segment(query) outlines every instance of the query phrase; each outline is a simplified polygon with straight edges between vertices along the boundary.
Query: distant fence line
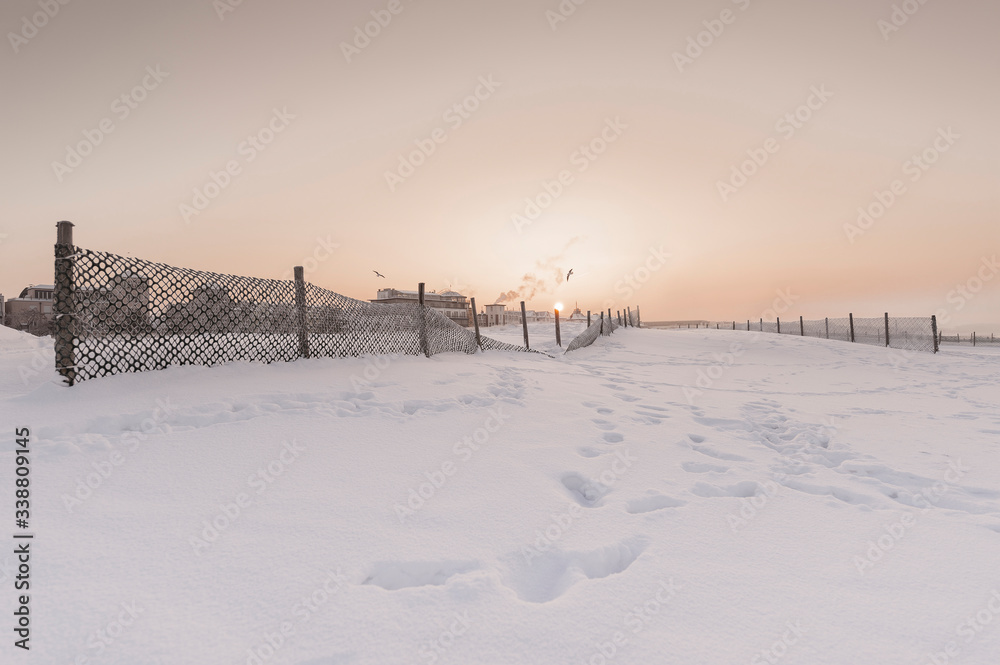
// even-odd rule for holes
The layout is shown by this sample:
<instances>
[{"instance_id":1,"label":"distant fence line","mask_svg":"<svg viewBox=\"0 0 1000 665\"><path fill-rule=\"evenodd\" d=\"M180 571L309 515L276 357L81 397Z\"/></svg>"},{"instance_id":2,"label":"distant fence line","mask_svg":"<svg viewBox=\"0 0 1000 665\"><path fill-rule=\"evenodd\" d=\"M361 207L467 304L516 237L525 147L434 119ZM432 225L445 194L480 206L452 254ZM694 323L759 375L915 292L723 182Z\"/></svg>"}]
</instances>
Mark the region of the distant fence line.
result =
<instances>
[{"instance_id":1,"label":"distant fence line","mask_svg":"<svg viewBox=\"0 0 1000 665\"><path fill-rule=\"evenodd\" d=\"M761 320L756 321L707 323L706 327L737 330L766 332L860 343L906 350L923 351L937 353L939 349L936 316L926 317L890 317L888 313L879 318L858 318L851 313L845 318L827 318L819 320L806 320L802 317L783 321L779 318L772 322Z\"/></svg>"},{"instance_id":2,"label":"distant fence line","mask_svg":"<svg viewBox=\"0 0 1000 665\"><path fill-rule=\"evenodd\" d=\"M234 361L279 362L308 357L338 357L378 354L430 355L451 351L473 354L479 350L530 351L525 347L504 343L465 329L423 303L422 287L419 303L375 304L349 298L304 282L301 267L295 268L295 280L261 279L195 271L73 246L71 223L61 221L56 247L54 300L56 368L68 385L96 377L160 369L174 365L211 365Z\"/></svg>"},{"instance_id":3,"label":"distant fence line","mask_svg":"<svg viewBox=\"0 0 1000 665\"><path fill-rule=\"evenodd\" d=\"M992 332L989 337L979 336L974 332L963 338L960 334L950 335L945 335L939 332L939 343L946 343L961 344L968 343L973 346L984 345L995 345L1000 344L1000 338L996 338Z\"/></svg>"}]
</instances>

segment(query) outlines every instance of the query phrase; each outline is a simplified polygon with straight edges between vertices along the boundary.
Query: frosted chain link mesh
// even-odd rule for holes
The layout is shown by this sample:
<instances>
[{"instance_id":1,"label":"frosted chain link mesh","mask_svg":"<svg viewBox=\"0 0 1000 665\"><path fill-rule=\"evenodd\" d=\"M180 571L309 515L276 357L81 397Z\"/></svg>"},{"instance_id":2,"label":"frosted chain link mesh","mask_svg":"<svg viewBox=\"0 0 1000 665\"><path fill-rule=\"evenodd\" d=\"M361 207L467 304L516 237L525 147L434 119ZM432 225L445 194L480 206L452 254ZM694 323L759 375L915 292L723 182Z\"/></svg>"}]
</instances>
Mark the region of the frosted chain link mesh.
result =
<instances>
[{"instance_id":1,"label":"frosted chain link mesh","mask_svg":"<svg viewBox=\"0 0 1000 665\"><path fill-rule=\"evenodd\" d=\"M611 321L606 321L599 319L583 332L573 339L567 347L566 353L581 348L589 346L595 342L601 335L608 336L615 330L619 328L618 324Z\"/></svg>"},{"instance_id":2,"label":"frosted chain link mesh","mask_svg":"<svg viewBox=\"0 0 1000 665\"><path fill-rule=\"evenodd\" d=\"M56 295L69 301L76 381L120 373L160 369L173 365L199 364L210 365L235 361L276 362L293 360L302 356L299 315L295 281L251 278L197 271L107 253L75 248L72 260L72 284ZM451 351L473 354L477 349L475 334L430 308L414 304L374 304L349 298L307 283L304 291L306 331L310 357L341 357L368 354L433 354ZM482 337L482 349L524 351L529 349ZM421 331L425 331L426 348L422 348Z\"/></svg>"},{"instance_id":3,"label":"frosted chain link mesh","mask_svg":"<svg viewBox=\"0 0 1000 665\"><path fill-rule=\"evenodd\" d=\"M889 317L889 348L934 352L934 339L930 317ZM780 334L829 339L851 342L850 317L815 320L803 320L800 327L799 319L780 320ZM885 317L873 318L864 318L854 317L854 342L880 346L885 346ZM778 321L749 321L749 330L752 331L778 333ZM715 323L710 326L722 329L748 330L748 323L744 322L723 322Z\"/></svg>"}]
</instances>

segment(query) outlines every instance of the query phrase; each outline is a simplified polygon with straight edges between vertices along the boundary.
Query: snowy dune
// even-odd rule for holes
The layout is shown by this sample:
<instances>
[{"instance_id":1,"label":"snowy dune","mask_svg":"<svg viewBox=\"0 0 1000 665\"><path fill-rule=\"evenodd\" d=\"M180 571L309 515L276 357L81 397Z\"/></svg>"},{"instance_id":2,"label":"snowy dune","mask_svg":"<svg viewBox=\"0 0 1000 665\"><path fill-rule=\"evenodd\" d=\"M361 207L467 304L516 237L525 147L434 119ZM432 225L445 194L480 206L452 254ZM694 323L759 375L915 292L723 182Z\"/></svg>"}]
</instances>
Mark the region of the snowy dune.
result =
<instances>
[{"instance_id":1,"label":"snowy dune","mask_svg":"<svg viewBox=\"0 0 1000 665\"><path fill-rule=\"evenodd\" d=\"M555 356L513 353L302 361L266 366L183 367L89 381L67 390L54 382L51 343L0 329L0 407L8 434L0 443L0 486L8 496L13 482L13 427L32 430L35 543L31 663L387 664L612 663L995 664L1000 653L1000 352L947 346L936 356L813 339L712 330L623 330L569 355L557 354L550 326L536 326L531 345ZM0 555L1 609L10 618L13 556ZM519 326L482 330L495 339L519 343ZM563 329L564 348L577 331Z\"/></svg>"}]
</instances>

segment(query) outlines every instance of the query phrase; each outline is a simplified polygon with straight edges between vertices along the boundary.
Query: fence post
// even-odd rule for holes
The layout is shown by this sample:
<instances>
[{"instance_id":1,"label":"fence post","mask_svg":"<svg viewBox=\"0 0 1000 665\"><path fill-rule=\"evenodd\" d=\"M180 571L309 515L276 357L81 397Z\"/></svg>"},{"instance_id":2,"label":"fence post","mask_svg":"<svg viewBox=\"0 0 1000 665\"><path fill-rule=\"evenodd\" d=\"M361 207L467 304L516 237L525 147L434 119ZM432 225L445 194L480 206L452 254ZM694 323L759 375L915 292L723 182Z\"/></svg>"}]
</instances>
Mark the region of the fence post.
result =
<instances>
[{"instance_id":1,"label":"fence post","mask_svg":"<svg viewBox=\"0 0 1000 665\"><path fill-rule=\"evenodd\" d=\"M748 332L751 331L750 320L747 320L747 330Z\"/></svg>"},{"instance_id":2,"label":"fence post","mask_svg":"<svg viewBox=\"0 0 1000 665\"><path fill-rule=\"evenodd\" d=\"M621 310L617 310L617 314L618 324L621 325L622 325L622 321Z\"/></svg>"},{"instance_id":3,"label":"fence post","mask_svg":"<svg viewBox=\"0 0 1000 665\"><path fill-rule=\"evenodd\" d=\"M520 300L520 307L522 316L523 336L524 336L525 348L530 349L526 316L525 302Z\"/></svg>"},{"instance_id":4,"label":"fence post","mask_svg":"<svg viewBox=\"0 0 1000 665\"><path fill-rule=\"evenodd\" d=\"M776 321L777 333L779 334L781 333L780 324L780 317L776 317Z\"/></svg>"},{"instance_id":5,"label":"fence post","mask_svg":"<svg viewBox=\"0 0 1000 665\"><path fill-rule=\"evenodd\" d=\"M760 322L760 331L763 332L763 320L761 317Z\"/></svg>"},{"instance_id":6,"label":"fence post","mask_svg":"<svg viewBox=\"0 0 1000 665\"><path fill-rule=\"evenodd\" d=\"M853 317L853 313L849 313L850 331L850 340L852 343L855 342L855 334Z\"/></svg>"},{"instance_id":7,"label":"fence post","mask_svg":"<svg viewBox=\"0 0 1000 665\"><path fill-rule=\"evenodd\" d=\"M557 345L561 347L560 325L559 310L555 308L554 312L555 314L555 330Z\"/></svg>"},{"instance_id":8,"label":"fence post","mask_svg":"<svg viewBox=\"0 0 1000 665\"><path fill-rule=\"evenodd\" d=\"M932 335L934 339L934 353L936 354L939 350L939 336L938 332L937 325L936 315L932 315L931 319Z\"/></svg>"},{"instance_id":9,"label":"fence post","mask_svg":"<svg viewBox=\"0 0 1000 665\"><path fill-rule=\"evenodd\" d=\"M306 300L304 276L304 271L302 265L293 267L295 287L296 323L299 345L299 349L298 354L300 358L310 358L306 309Z\"/></svg>"},{"instance_id":10,"label":"fence post","mask_svg":"<svg viewBox=\"0 0 1000 665\"><path fill-rule=\"evenodd\" d=\"M68 221L59 221L57 225L57 242L55 246L55 262L54 299L53 308L55 313L56 333L54 346L56 371L63 377L65 385L72 386L76 381L76 366L74 348L74 338L76 333L75 318L75 289L73 274L75 248L73 244L73 224Z\"/></svg>"},{"instance_id":11,"label":"fence post","mask_svg":"<svg viewBox=\"0 0 1000 665\"><path fill-rule=\"evenodd\" d=\"M609 334L614 331L613 330L612 321L612 315L611 310L612 309L608 308L608 316Z\"/></svg>"},{"instance_id":12,"label":"fence post","mask_svg":"<svg viewBox=\"0 0 1000 665\"><path fill-rule=\"evenodd\" d=\"M587 315L587 327L589 328L591 325L591 312L592 311L588 310Z\"/></svg>"},{"instance_id":13,"label":"fence post","mask_svg":"<svg viewBox=\"0 0 1000 665\"><path fill-rule=\"evenodd\" d=\"M425 283L418 283L418 301L420 309L419 339L421 352L427 357L430 357L427 335L427 327L425 303Z\"/></svg>"},{"instance_id":14,"label":"fence post","mask_svg":"<svg viewBox=\"0 0 1000 665\"><path fill-rule=\"evenodd\" d=\"M800 336L804 336L804 325L803 318L800 314Z\"/></svg>"},{"instance_id":15,"label":"fence post","mask_svg":"<svg viewBox=\"0 0 1000 665\"><path fill-rule=\"evenodd\" d=\"M636 319L637 327L641 329L641 316L639 307L637 305L636 312Z\"/></svg>"},{"instance_id":16,"label":"fence post","mask_svg":"<svg viewBox=\"0 0 1000 665\"><path fill-rule=\"evenodd\" d=\"M829 339L829 321L828 317L825 318L826 334L826 339Z\"/></svg>"},{"instance_id":17,"label":"fence post","mask_svg":"<svg viewBox=\"0 0 1000 665\"><path fill-rule=\"evenodd\" d=\"M604 334L604 314L602 310L600 321L601 325L600 332L603 337Z\"/></svg>"},{"instance_id":18,"label":"fence post","mask_svg":"<svg viewBox=\"0 0 1000 665\"><path fill-rule=\"evenodd\" d=\"M886 347L890 347L889 324L889 316L887 312L885 314L885 343Z\"/></svg>"},{"instance_id":19,"label":"fence post","mask_svg":"<svg viewBox=\"0 0 1000 665\"><path fill-rule=\"evenodd\" d=\"M473 312L474 330L475 330L476 342L480 350L482 350L482 345L480 332L480 328L477 316L475 316L476 308L476 301L474 297L470 299Z\"/></svg>"},{"instance_id":20,"label":"fence post","mask_svg":"<svg viewBox=\"0 0 1000 665\"><path fill-rule=\"evenodd\" d=\"M974 331L972 334L972 344L975 348L976 344L976 334Z\"/></svg>"}]
</instances>

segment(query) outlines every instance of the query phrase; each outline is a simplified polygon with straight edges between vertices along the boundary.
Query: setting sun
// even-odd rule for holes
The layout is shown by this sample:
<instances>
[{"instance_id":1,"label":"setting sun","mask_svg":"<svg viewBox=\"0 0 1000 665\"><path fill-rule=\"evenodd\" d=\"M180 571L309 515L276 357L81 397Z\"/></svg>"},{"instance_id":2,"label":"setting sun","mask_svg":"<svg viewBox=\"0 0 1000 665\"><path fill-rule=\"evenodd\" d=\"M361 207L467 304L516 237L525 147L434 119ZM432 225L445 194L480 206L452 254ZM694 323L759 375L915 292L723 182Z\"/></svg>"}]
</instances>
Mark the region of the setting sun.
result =
<instances>
[{"instance_id":1,"label":"setting sun","mask_svg":"<svg viewBox=\"0 0 1000 665\"><path fill-rule=\"evenodd\" d=\"M560 312L560 313L563 311L564 307L563 303L559 302L557 302L554 307L556 308L554 309Z\"/></svg>"}]
</instances>

